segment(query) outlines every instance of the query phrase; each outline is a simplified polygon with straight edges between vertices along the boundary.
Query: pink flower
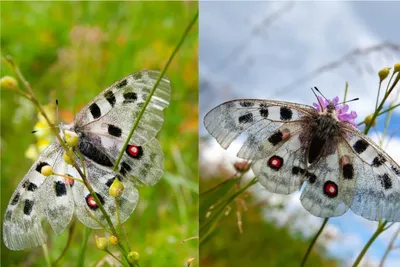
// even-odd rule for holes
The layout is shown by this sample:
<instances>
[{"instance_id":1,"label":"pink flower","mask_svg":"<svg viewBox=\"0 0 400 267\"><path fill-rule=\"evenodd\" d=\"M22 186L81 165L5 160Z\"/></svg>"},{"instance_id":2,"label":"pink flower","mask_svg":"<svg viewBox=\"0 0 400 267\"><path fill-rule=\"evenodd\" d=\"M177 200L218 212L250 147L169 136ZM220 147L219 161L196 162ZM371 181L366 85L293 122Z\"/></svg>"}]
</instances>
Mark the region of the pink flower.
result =
<instances>
[{"instance_id":1,"label":"pink flower","mask_svg":"<svg viewBox=\"0 0 400 267\"><path fill-rule=\"evenodd\" d=\"M349 113L346 112L349 110L349 106L347 104L343 104L337 105L339 102L339 97L337 96L333 99L330 101L325 99L320 96L317 97L324 109L326 108L328 104L333 103L335 106L336 113L338 118L340 121L344 121L349 123L355 127L357 127L357 123L355 121L356 116L357 118L357 114L354 110ZM313 106L318 110L316 111L321 112L321 108L319 103L313 103Z\"/></svg>"}]
</instances>

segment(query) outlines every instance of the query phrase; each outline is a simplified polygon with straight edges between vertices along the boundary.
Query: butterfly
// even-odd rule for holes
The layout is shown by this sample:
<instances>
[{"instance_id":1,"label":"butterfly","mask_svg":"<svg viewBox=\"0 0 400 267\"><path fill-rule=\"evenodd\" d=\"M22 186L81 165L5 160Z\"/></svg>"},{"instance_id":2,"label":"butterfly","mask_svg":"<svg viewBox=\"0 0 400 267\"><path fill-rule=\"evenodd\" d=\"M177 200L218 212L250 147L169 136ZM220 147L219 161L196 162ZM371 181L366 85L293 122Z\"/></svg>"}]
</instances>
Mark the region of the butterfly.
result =
<instances>
[{"instance_id":1,"label":"butterfly","mask_svg":"<svg viewBox=\"0 0 400 267\"><path fill-rule=\"evenodd\" d=\"M126 221L133 211L138 201L138 192L136 187L140 185L154 185L163 176L164 158L160 145L155 137L161 128L164 120L163 111L169 104L171 87L168 79L163 76L133 134L118 166L117 172L113 172L113 168L132 127L152 88L160 75L159 71L141 71L132 74L116 82L105 90L76 114L74 122L68 125L59 124L60 134L64 139L66 131L75 133L79 139L77 146L83 159L79 160L78 150L74 148L77 164L86 174L88 181L114 224L117 223L116 207L118 208L120 223ZM24 177L11 197L5 212L3 227L3 241L10 250L19 250L40 245L46 242L46 235L41 224L42 217L48 221L55 233L59 234L67 227L74 214L85 225L91 228L100 228L107 223L96 202L83 183L70 178L82 179L75 168L65 162L63 158L64 151L59 142L55 141L46 148ZM116 199L109 195L109 189L115 178L124 185L123 195ZM41 169L49 165L57 175L44 176Z\"/></svg>"},{"instance_id":2,"label":"butterfly","mask_svg":"<svg viewBox=\"0 0 400 267\"><path fill-rule=\"evenodd\" d=\"M251 167L260 184L269 191L281 194L290 194L304 187L300 197L303 207L316 216L324 218L342 215L350 209L355 213L370 220L379 220L384 219L395 222L400 221L400 167L392 158L368 137L358 130L354 121L356 112L347 113L348 104L339 105L337 97L330 102L318 95L318 103L311 106L282 101L251 99L239 99L226 102L212 109L204 118L204 126L223 148L227 149L232 142L242 136L245 140L236 157L252 161Z\"/></svg>"}]
</instances>

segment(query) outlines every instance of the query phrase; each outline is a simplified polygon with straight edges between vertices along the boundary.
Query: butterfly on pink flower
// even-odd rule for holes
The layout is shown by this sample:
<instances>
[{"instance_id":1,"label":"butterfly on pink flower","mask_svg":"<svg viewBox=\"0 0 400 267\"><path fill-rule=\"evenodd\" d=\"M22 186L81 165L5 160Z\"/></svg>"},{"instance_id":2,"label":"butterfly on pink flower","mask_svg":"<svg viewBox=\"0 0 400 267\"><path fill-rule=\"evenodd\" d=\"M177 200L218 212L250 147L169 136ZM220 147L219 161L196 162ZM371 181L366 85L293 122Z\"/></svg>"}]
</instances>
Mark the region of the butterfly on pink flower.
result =
<instances>
[{"instance_id":1,"label":"butterfly on pink flower","mask_svg":"<svg viewBox=\"0 0 400 267\"><path fill-rule=\"evenodd\" d=\"M365 218L376 221L384 219L395 222L400 221L400 166L383 150L369 138L358 130L355 120L358 114L354 111L349 112L348 104L340 104L338 96L330 100L318 96L318 103L313 103L313 106L281 101L250 99L239 99L226 102L212 109L204 118L204 125L208 131L225 150L239 135L247 137L237 154L239 158L252 161L251 168L259 183L269 191L282 194L290 194L302 188L300 200L304 208L314 215L325 218L342 215L350 209L355 213Z\"/></svg>"}]
</instances>

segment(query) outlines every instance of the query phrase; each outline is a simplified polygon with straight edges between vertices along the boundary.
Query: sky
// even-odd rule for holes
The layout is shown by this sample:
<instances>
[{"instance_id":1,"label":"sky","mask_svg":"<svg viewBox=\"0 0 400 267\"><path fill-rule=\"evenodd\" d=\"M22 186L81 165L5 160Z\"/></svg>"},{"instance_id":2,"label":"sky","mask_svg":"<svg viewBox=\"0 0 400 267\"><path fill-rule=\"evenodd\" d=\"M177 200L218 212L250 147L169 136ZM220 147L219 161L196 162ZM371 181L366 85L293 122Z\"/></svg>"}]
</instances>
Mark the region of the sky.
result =
<instances>
[{"instance_id":1,"label":"sky","mask_svg":"<svg viewBox=\"0 0 400 267\"><path fill-rule=\"evenodd\" d=\"M396 14L400 8L400 2L206 2L200 2L199 34L200 110L200 118L217 105L236 98L256 98L288 101L311 105L316 100L310 89L316 85L328 99L337 96L343 99L345 84L347 80L349 90L347 99L359 97L361 100L350 103L350 109L358 113L358 123L374 111L379 79L377 74L380 69L393 66L395 62L400 62L400 35L394 30ZM354 214L350 211L343 216L330 219L328 226L330 231L336 233L336 241L328 244L329 252L351 264L375 230L377 224ZM309 214L300 204L299 193L285 196L269 193L261 187L256 189L259 197L267 197L287 203L286 217L292 212L303 211L309 222L318 228L322 220ZM202 151L200 160L232 162L240 146L235 145L225 152L211 137ZM384 146L393 159L400 163L400 135L398 130L400 125L400 108L393 113L388 130L389 135L393 135L388 145ZM386 232L372 245L365 258L371 263L378 264L394 231L400 226L396 224ZM392 251L385 266L400 266L400 251ZM381 118L370 136L376 141L382 134L385 123ZM208 135L200 119L200 134L204 137ZM396 96L398 89L390 99L396 103L400 102ZM269 219L281 218L286 214L277 214L275 218L265 217ZM311 231L303 227L303 231Z\"/></svg>"}]
</instances>

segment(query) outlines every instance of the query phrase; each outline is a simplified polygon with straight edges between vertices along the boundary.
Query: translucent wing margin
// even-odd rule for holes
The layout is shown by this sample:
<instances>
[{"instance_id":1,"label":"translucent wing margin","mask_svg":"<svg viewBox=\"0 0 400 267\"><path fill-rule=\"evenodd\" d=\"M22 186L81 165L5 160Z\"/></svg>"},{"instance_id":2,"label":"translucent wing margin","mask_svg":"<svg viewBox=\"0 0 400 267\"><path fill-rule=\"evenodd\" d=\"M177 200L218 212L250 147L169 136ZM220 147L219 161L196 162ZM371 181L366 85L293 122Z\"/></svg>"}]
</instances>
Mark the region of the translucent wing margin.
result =
<instances>
[{"instance_id":1,"label":"translucent wing margin","mask_svg":"<svg viewBox=\"0 0 400 267\"><path fill-rule=\"evenodd\" d=\"M3 225L3 239L5 244L9 249L18 250L38 246L46 242L46 236L41 225L41 216L45 216L48 220L54 230L58 233L62 231L72 218L73 204L71 206L71 197L68 191L62 191L63 185L56 187L60 181L58 177L53 175L46 177L41 174L41 170L44 166L49 165L53 167L53 170L61 171L66 165L59 161L62 156L62 151L59 144L54 142L43 152L39 158L33 165L22 180L13 194L7 207ZM56 203L50 203L44 202L44 197L55 198L59 192L64 193L58 197L60 201ZM52 212L57 210L57 214ZM52 221L55 217L57 221Z\"/></svg>"},{"instance_id":2,"label":"translucent wing margin","mask_svg":"<svg viewBox=\"0 0 400 267\"><path fill-rule=\"evenodd\" d=\"M261 142L283 123L287 123L300 120L302 116L313 116L317 111L312 107L289 102L252 99L240 99L226 102L214 108L205 116L204 121L205 127L208 131L225 150L233 141L243 133L247 134L249 140L251 140L252 145ZM243 152L238 157L249 159L251 158L251 153Z\"/></svg>"}]
</instances>

